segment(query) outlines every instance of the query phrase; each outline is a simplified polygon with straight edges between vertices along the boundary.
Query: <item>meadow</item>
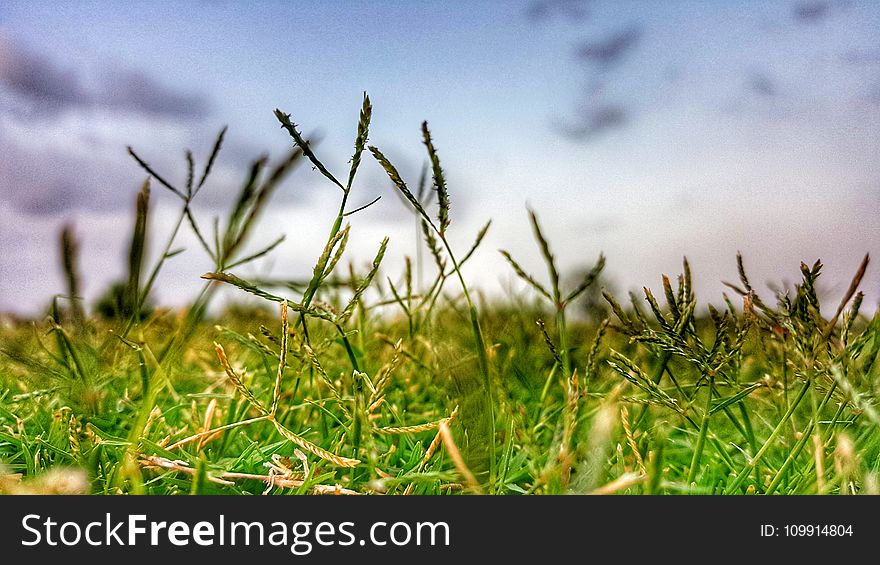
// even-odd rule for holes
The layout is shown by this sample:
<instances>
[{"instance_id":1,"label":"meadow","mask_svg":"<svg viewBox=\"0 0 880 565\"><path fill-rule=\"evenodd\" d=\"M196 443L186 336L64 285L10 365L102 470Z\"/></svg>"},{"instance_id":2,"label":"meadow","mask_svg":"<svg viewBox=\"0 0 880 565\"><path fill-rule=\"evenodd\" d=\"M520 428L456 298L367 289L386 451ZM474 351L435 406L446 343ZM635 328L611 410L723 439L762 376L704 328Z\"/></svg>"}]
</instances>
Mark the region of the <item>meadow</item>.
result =
<instances>
[{"instance_id":1,"label":"meadow","mask_svg":"<svg viewBox=\"0 0 880 565\"><path fill-rule=\"evenodd\" d=\"M192 206L202 190L210 190L210 174L226 133L222 131L202 164L186 152L187 183L175 187L134 148L128 150L149 176L135 202L127 266L128 275L97 304L83 304L76 232L66 227L59 240L66 283L41 320L4 319L0 328L0 493L445 495L450 494L880 494L880 416L876 410L880 316L865 310L859 286L870 261L867 255L844 293L820 305L821 262L801 265L801 281L772 293L754 288L747 275L748 257L735 257L740 275L723 296L696 297L686 259L678 277L647 281L643 293L616 296L602 288L604 256L569 286L542 228L538 210L528 214L536 248L499 250L528 291L505 299L486 298L466 280L461 267L481 254L500 252L481 246L490 224L474 235L471 247L454 249L447 237L456 190L448 185L428 123L421 124L426 166L421 179L405 180L387 157L368 141L372 107L365 94L346 177L332 173L342 165L322 162L289 114L275 110L294 147L282 161L255 160L226 216L206 226ZM297 166L309 166L340 194L340 204L323 249L313 249L314 269L306 281L256 281L240 277L241 267L273 253L282 239L255 251L247 245L280 182ZM406 259L404 272L386 272L382 266L388 240L377 242L374 260L362 265L346 257L347 242L359 237L346 219L362 210L349 203L359 169L368 163L387 172L389 187L405 200L421 228L417 260ZM177 240L182 230L192 230L200 244L214 266L188 308L173 311L152 305L162 268L180 253ZM169 240L155 241L150 229L151 192L168 190L180 202ZM261 300L242 308L215 304L221 286ZM542 254L547 272L528 273L515 258L536 251ZM153 263L146 261L148 244L163 250Z\"/></svg>"}]
</instances>

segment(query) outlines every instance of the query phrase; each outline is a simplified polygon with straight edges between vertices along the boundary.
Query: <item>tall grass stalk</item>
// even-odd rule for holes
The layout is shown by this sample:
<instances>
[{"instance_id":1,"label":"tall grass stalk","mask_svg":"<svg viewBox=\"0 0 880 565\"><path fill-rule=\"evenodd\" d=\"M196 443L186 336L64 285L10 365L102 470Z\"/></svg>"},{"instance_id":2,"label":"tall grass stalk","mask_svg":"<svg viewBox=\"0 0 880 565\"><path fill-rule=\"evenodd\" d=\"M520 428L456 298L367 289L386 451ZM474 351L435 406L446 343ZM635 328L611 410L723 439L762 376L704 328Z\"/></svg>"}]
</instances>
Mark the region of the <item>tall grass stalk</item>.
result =
<instances>
[{"instance_id":1,"label":"tall grass stalk","mask_svg":"<svg viewBox=\"0 0 880 565\"><path fill-rule=\"evenodd\" d=\"M694 448L689 470L688 475L686 480L687 484L692 484L696 478L699 467L704 445L709 428L714 388L714 375L710 375L706 393L707 397L706 404L703 414L699 430L699 434Z\"/></svg>"},{"instance_id":2,"label":"tall grass stalk","mask_svg":"<svg viewBox=\"0 0 880 565\"><path fill-rule=\"evenodd\" d=\"M521 267L505 249L499 251L510 264L517 275L544 297L552 304L555 313L557 334L560 341L560 358L564 375L567 380L572 374L572 367L569 344L569 334L566 319L566 310L571 303L589 289L597 280L604 268L605 262L605 257L601 253L598 260L591 270L587 272L577 287L564 295L561 289L560 276L553 253L540 225L537 215L533 210L529 210L529 217L534 236L538 244L549 275L550 287L549 291Z\"/></svg>"},{"instance_id":3,"label":"tall grass stalk","mask_svg":"<svg viewBox=\"0 0 880 565\"><path fill-rule=\"evenodd\" d=\"M378 198L363 206L351 211L346 210L353 183L361 161L361 155L368 139L370 122L372 114L372 106L368 96L365 92L359 118L356 138L348 178L345 184L341 183L316 156L310 145L298 130L296 124L291 120L290 115L276 109L274 114L283 127L293 139L296 145L316 168L335 185L343 191L338 211L330 230L327 240L329 249L332 250L334 242L341 229L345 217L360 211L376 203ZM327 269L329 256L322 256L315 267L314 272L303 294L302 303L305 308L309 307L323 280L329 276L333 268ZM308 331L305 315L301 313L300 318L303 329L308 339Z\"/></svg>"},{"instance_id":4,"label":"tall grass stalk","mask_svg":"<svg viewBox=\"0 0 880 565\"><path fill-rule=\"evenodd\" d=\"M797 395L757 453L749 459L746 465L735 477L725 490L725 494L736 492L754 470L756 466L777 439L782 430L787 424L797 408L806 395L813 381L809 377L799 391Z\"/></svg>"},{"instance_id":5,"label":"tall grass stalk","mask_svg":"<svg viewBox=\"0 0 880 565\"><path fill-rule=\"evenodd\" d=\"M489 464L488 491L492 492L495 488L497 475L496 460L496 437L495 407L496 399L489 364L484 336L477 309L461 270L461 265L451 247L446 235L446 231L451 221L449 214L450 202L444 174L427 123L423 121L422 126L423 143L426 147L431 165L434 188L438 196L438 206L437 225L432 219L423 206L421 201L412 193L398 171L377 147L370 145L369 150L386 172L393 184L411 205L424 222L436 235L442 243L459 283L468 308L468 314L482 381L482 387L490 437L488 442Z\"/></svg>"}]
</instances>

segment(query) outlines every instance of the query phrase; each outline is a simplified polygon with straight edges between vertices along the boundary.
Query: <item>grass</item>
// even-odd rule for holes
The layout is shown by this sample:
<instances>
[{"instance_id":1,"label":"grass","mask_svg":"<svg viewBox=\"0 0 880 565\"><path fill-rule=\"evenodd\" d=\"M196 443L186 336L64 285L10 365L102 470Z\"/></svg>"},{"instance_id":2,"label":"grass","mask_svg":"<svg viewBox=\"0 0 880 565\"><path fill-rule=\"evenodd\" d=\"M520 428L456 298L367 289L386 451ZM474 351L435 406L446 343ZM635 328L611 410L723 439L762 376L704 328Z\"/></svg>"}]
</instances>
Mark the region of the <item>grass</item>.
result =
<instances>
[{"instance_id":1,"label":"grass","mask_svg":"<svg viewBox=\"0 0 880 565\"><path fill-rule=\"evenodd\" d=\"M547 267L547 281L525 271L508 250L501 251L528 290L503 300L478 300L461 267L483 250L488 222L467 250L453 249L448 238L454 198L427 122L420 128L428 166L414 191L380 149L368 144L372 105L364 95L347 176L336 176L285 112L274 112L294 147L279 164L255 160L224 220L215 217L207 231L191 204L208 182L226 130L216 138L198 176L193 153L186 152L187 184L175 187L130 147L130 154L150 176L136 198L127 277L99 316L80 300L79 250L73 227L63 228L60 247L66 287L39 321L6 320L0 329L0 492L89 492L99 494L443 494L466 493L505 494L849 494L880 491L880 418L876 409L880 316L862 313L861 281L868 265L867 255L829 319L822 316L817 288L822 264L802 265L802 281L766 302L750 283L742 257L736 257L740 276L719 308L697 301L687 260L677 281L661 276L663 305L648 287L623 303L606 291L609 319L591 320L571 314L582 295L599 292L604 256L572 289L563 289L555 258L535 210L527 212L537 247ZM244 251L277 187L292 169L305 161L340 192L340 206L308 281L254 281L237 275L243 265L272 253L285 234L263 249ZM419 238L402 274L382 270L388 241L379 242L373 262L362 266L345 259L347 242L358 236L346 219L380 200L376 195L355 207L357 170L369 163L386 171L390 186L413 210ZM174 246L183 228L191 229L214 266L190 306L177 313L152 307L150 299L162 268L182 251ZM174 227L155 265L145 264L153 186L181 201ZM223 284L259 298L261 306L229 308L212 318L209 307Z\"/></svg>"}]
</instances>

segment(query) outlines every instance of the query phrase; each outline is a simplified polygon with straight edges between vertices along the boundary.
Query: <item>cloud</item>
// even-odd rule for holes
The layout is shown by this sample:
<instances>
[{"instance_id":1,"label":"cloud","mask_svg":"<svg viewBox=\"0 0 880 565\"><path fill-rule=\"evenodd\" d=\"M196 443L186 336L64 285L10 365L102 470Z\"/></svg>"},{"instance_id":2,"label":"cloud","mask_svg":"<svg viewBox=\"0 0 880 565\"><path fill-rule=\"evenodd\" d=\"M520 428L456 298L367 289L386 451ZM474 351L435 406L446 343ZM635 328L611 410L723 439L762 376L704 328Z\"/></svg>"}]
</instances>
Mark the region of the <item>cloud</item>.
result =
<instances>
[{"instance_id":1,"label":"cloud","mask_svg":"<svg viewBox=\"0 0 880 565\"><path fill-rule=\"evenodd\" d=\"M198 167L203 167L216 133L214 124L207 124L202 120L210 111L209 100L204 94L179 90L162 84L147 73L115 64L65 65L57 59L0 35L0 204L6 204L17 213L32 217L55 217L85 211L111 213L130 208L134 193L147 175L126 153L125 144L132 142L131 133L146 128L152 135L137 149L160 173L172 182L182 184L185 176L185 161L179 156L194 138L208 140L205 147L195 146ZM218 159L207 188L195 203L196 208L225 209L238 190L251 160L263 153L252 144L232 137ZM173 158L168 157L168 146L177 149ZM163 190L156 183L157 195Z\"/></svg>"},{"instance_id":2,"label":"cloud","mask_svg":"<svg viewBox=\"0 0 880 565\"><path fill-rule=\"evenodd\" d=\"M840 58L841 62L849 65L870 66L880 64L880 50L858 49L852 49L842 54Z\"/></svg>"},{"instance_id":3,"label":"cloud","mask_svg":"<svg viewBox=\"0 0 880 565\"><path fill-rule=\"evenodd\" d=\"M53 216L66 214L82 209L106 211L123 209L129 207L138 184L145 178L146 174L132 174L132 168L114 155L101 152L92 158L82 158L73 153L54 147L37 148L20 145L11 139L0 136L0 152L4 157L0 162L0 202L9 204L14 211L32 216ZM119 158L124 155L120 147Z\"/></svg>"},{"instance_id":4,"label":"cloud","mask_svg":"<svg viewBox=\"0 0 880 565\"><path fill-rule=\"evenodd\" d=\"M776 83L771 77L764 73L760 72L755 72L748 77L747 86L750 91L764 98L769 98L777 96L779 93L778 87Z\"/></svg>"},{"instance_id":5,"label":"cloud","mask_svg":"<svg viewBox=\"0 0 880 565\"><path fill-rule=\"evenodd\" d=\"M814 23L825 19L831 13L831 4L823 0L806 0L795 3L792 9L792 16L797 22L804 23Z\"/></svg>"},{"instance_id":6,"label":"cloud","mask_svg":"<svg viewBox=\"0 0 880 565\"><path fill-rule=\"evenodd\" d=\"M579 22L585 20L589 14L588 0L538 0L531 3L526 9L526 16L533 21L540 21L549 19L557 14L573 22Z\"/></svg>"},{"instance_id":7,"label":"cloud","mask_svg":"<svg viewBox=\"0 0 880 565\"><path fill-rule=\"evenodd\" d=\"M0 204L24 216L37 217L67 216L87 211L111 214L130 209L136 192L148 174L128 155L123 141L114 141L88 133L77 133L88 129L79 118L74 118L57 127L51 124L38 127L3 129L0 123ZM241 190L254 159L268 153L230 133L217 157L208 180L192 204L196 212L205 214L228 210ZM160 130L160 141L146 139L134 149L160 175L178 188L183 188L186 176L186 163L182 155L184 147L191 146L195 153L196 175L202 174L216 131L204 132L198 144ZM280 204L294 202L306 206L312 205L316 193L326 192L334 195L321 175L315 174L300 162L273 197L273 202ZM177 199L158 183L154 181L154 198L176 203ZM280 153L269 157L269 171L285 159L286 154ZM47 143L30 143L30 137L37 137Z\"/></svg>"},{"instance_id":8,"label":"cloud","mask_svg":"<svg viewBox=\"0 0 880 565\"><path fill-rule=\"evenodd\" d=\"M143 72L110 65L93 76L79 69L63 67L45 55L0 36L0 98L14 115L30 117L52 117L63 110L107 109L128 114L177 119L201 119L209 113L210 103L203 93L181 92L165 86Z\"/></svg>"},{"instance_id":9,"label":"cloud","mask_svg":"<svg viewBox=\"0 0 880 565\"><path fill-rule=\"evenodd\" d=\"M642 27L635 25L630 25L601 40L584 42L576 51L578 57L607 68L620 62L625 54L633 49L639 42L643 34Z\"/></svg>"},{"instance_id":10,"label":"cloud","mask_svg":"<svg viewBox=\"0 0 880 565\"><path fill-rule=\"evenodd\" d=\"M48 111L66 106L86 104L88 97L80 83L80 79L75 72L58 68L48 59L38 54L24 49L0 37L0 82L6 90L19 97L36 102Z\"/></svg>"},{"instance_id":11,"label":"cloud","mask_svg":"<svg viewBox=\"0 0 880 565\"><path fill-rule=\"evenodd\" d=\"M793 4L791 14L792 18L796 23L807 25L815 24L849 10L852 6L851 0L799 0Z\"/></svg>"},{"instance_id":12,"label":"cloud","mask_svg":"<svg viewBox=\"0 0 880 565\"><path fill-rule=\"evenodd\" d=\"M576 120L563 123L558 127L561 133L569 139L579 141L592 141L601 134L624 127L629 122L629 113L623 105L617 102L600 101L604 97L605 80L594 77L591 92L590 103L582 110ZM591 41L581 44L577 51L578 57L597 66L600 72L605 71L621 62L626 54L638 44L643 34L642 27L633 24L622 28L601 40ZM602 73L601 77L608 77Z\"/></svg>"},{"instance_id":13,"label":"cloud","mask_svg":"<svg viewBox=\"0 0 880 565\"><path fill-rule=\"evenodd\" d=\"M102 90L96 93L95 103L124 111L150 116L184 119L205 117L208 113L209 104L205 95L199 94L179 92L161 85L143 72L117 69L107 74Z\"/></svg>"},{"instance_id":14,"label":"cloud","mask_svg":"<svg viewBox=\"0 0 880 565\"><path fill-rule=\"evenodd\" d=\"M579 123L567 123L561 124L560 129L562 133L571 139L582 141L592 140L600 134L623 127L629 121L628 113L624 107L617 105L610 104L590 109L580 120Z\"/></svg>"}]
</instances>

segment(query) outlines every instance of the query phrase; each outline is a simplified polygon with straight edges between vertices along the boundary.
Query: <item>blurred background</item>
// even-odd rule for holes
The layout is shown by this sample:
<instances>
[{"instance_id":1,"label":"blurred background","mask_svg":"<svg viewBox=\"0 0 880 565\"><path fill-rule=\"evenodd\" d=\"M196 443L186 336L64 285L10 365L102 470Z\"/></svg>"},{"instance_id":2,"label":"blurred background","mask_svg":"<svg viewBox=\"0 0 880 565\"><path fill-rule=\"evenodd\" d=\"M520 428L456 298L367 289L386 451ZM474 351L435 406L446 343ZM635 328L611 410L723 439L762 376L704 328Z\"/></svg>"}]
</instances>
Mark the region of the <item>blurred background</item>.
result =
<instances>
[{"instance_id":1,"label":"blurred background","mask_svg":"<svg viewBox=\"0 0 880 565\"><path fill-rule=\"evenodd\" d=\"M370 143L379 146L414 186L425 158L419 127L427 119L448 178L452 201L451 240L464 249L490 217L494 222L480 253L464 271L490 297L521 288L496 248L506 248L532 272L545 273L528 224L527 205L537 211L563 270L572 274L593 263L601 250L608 258L605 284L619 292L643 286L660 288L660 274L678 275L683 255L691 262L699 301L720 304L723 280L736 281L736 252L741 251L755 286L798 280L800 262L824 261L823 289L833 309L866 252L880 253L880 4L872 0L686 1L523 0L471 2L49 2L4 0L0 5L0 311L39 316L53 295L64 291L58 246L60 225L71 220L79 237L84 296L90 304L124 273L135 196L146 175L126 153L127 144L171 182L184 184L186 148L203 164L222 125L230 126L215 172L194 205L203 226L228 210L252 160L263 154L282 159L292 144L272 113L276 107L290 114L305 133L321 135L315 152L337 176L346 176L363 91L368 91L374 106ZM237 274L244 277L308 278L337 211L339 191L309 166L301 166L277 193L251 244L255 250L287 232L287 241L269 257ZM385 273L397 273L405 255L416 256L414 220L372 157L366 156L352 195L353 206L383 200L352 218L349 258L367 263L384 235L391 236ZM194 297L211 263L188 232L179 242L188 249L168 262L157 286L157 303L179 307ZM180 201L154 184L151 220L155 253ZM862 286L872 307L880 298L880 269L872 265Z\"/></svg>"}]
</instances>

